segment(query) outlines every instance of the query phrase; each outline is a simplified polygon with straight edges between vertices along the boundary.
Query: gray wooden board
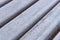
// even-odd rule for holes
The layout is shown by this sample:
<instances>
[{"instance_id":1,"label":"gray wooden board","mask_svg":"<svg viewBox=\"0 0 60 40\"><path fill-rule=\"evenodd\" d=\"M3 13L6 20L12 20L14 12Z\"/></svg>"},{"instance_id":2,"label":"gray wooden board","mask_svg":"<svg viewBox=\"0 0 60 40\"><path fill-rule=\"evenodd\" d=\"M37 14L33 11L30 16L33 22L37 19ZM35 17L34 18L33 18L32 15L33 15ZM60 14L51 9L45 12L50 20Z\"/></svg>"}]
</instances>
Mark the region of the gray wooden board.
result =
<instances>
[{"instance_id":1,"label":"gray wooden board","mask_svg":"<svg viewBox=\"0 0 60 40\"><path fill-rule=\"evenodd\" d=\"M39 1L30 7L30 8L29 8L21 14L1 28L0 30L0 40L13 40L13 39L18 38L18 35L21 36L24 32L27 31L27 29L29 29L33 23L34 24L35 21L36 21L40 18L45 14L45 12L46 12L51 8L58 2L58 0L46 0L46 1L41 0ZM1 12L4 12L6 10L2 11L3 9L1 9ZM8 17L8 15L10 15L10 14L7 15L6 17L3 18L5 18ZM15 11L11 13L15 13ZM5 6L1 8L4 8ZM9 14L11 11L9 11ZM1 16L1 19L3 16ZM8 11L6 13L8 13ZM6 14L3 14L6 15ZM8 7L10 7L8 6ZM15 1L16 2L16 1ZM44 3L44 4L43 3ZM8 5L8 4L7 4ZM18 7L19 8L19 7ZM21 8L21 7L20 7Z\"/></svg>"},{"instance_id":2,"label":"gray wooden board","mask_svg":"<svg viewBox=\"0 0 60 40\"><path fill-rule=\"evenodd\" d=\"M4 25L4 23L5 23L9 20L13 18L14 16L18 14L18 12L21 12L23 9L24 11L24 7L25 8L29 5L35 1L37 0L17 0L19 1L15 0L12 0L12 1L8 3L2 7L0 9L0 26ZM20 14L20 13L19 13L19 14Z\"/></svg>"},{"instance_id":3,"label":"gray wooden board","mask_svg":"<svg viewBox=\"0 0 60 40\"><path fill-rule=\"evenodd\" d=\"M19 40L47 40L50 35L48 34L52 34L54 31L54 29L55 31L57 27L58 29L57 25L59 24L60 20L60 4L59 4L52 10L42 19L29 31Z\"/></svg>"}]
</instances>

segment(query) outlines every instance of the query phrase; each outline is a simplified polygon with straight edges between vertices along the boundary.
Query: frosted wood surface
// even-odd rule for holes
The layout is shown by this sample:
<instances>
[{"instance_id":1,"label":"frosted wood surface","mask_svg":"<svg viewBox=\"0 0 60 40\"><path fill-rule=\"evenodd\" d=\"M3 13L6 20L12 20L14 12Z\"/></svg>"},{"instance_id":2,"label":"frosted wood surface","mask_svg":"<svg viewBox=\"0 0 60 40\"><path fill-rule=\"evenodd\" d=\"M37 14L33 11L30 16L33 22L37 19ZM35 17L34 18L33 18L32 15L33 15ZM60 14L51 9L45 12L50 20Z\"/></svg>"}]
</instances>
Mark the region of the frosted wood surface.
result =
<instances>
[{"instance_id":1,"label":"frosted wood surface","mask_svg":"<svg viewBox=\"0 0 60 40\"><path fill-rule=\"evenodd\" d=\"M58 23L59 25L60 19L60 10L59 12L60 8L60 4L59 4L51 11L40 21L29 31L19 40L45 40L47 38L48 39L49 34L53 32L51 31L54 31L57 27Z\"/></svg>"},{"instance_id":2,"label":"frosted wood surface","mask_svg":"<svg viewBox=\"0 0 60 40\"><path fill-rule=\"evenodd\" d=\"M12 0L0 0L0 6L1 6L6 3Z\"/></svg>"},{"instance_id":3,"label":"frosted wood surface","mask_svg":"<svg viewBox=\"0 0 60 40\"><path fill-rule=\"evenodd\" d=\"M29 29L33 23L34 24L35 21L36 21L40 18L45 14L45 12L47 12L51 7L53 7L53 5L55 5L58 2L58 0L47 0L43 2L43 1L40 2L39 0L36 4L35 4L28 9L10 22L4 26L0 29L0 40L13 40L13 39L18 37L18 35L21 36L24 32L27 31L27 29ZM40 8L39 6L41 6ZM42 4L43 4L43 7ZM48 5L46 6L46 5ZM38 2L39 2L39 3ZM41 3L41 4L40 4ZM44 3L44 4L43 3ZM40 5L39 4L40 4ZM41 8L42 8L42 9ZM41 9L41 10L40 9ZM38 11L38 12L37 11ZM37 12L37 13L36 12ZM28 21L29 20L29 21Z\"/></svg>"},{"instance_id":4,"label":"frosted wood surface","mask_svg":"<svg viewBox=\"0 0 60 40\"><path fill-rule=\"evenodd\" d=\"M60 31L55 37L53 40L60 40Z\"/></svg>"},{"instance_id":5,"label":"frosted wood surface","mask_svg":"<svg viewBox=\"0 0 60 40\"><path fill-rule=\"evenodd\" d=\"M10 19L14 17L14 16L18 14L18 12L22 12L20 11L24 10L24 8L25 8L33 2L36 0L17 0L19 1L15 0L12 0L12 1L0 8L0 26L1 26Z\"/></svg>"}]
</instances>

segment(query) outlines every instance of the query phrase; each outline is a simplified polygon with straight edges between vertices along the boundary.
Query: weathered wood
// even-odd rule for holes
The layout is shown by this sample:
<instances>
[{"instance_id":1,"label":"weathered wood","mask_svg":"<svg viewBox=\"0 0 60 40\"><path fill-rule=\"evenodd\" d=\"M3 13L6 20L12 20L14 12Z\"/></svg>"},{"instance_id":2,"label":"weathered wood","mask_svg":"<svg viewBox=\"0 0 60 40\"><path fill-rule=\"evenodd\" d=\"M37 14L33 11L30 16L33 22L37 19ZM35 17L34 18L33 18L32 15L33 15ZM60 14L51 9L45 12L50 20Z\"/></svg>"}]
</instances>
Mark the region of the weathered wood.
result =
<instances>
[{"instance_id":1,"label":"weathered wood","mask_svg":"<svg viewBox=\"0 0 60 40\"><path fill-rule=\"evenodd\" d=\"M47 37L51 35L48 34L52 34L54 31L55 30L59 27L56 26L59 24L60 20L60 4L59 4L52 10L40 21L29 31L19 40L44 40L49 38Z\"/></svg>"},{"instance_id":2,"label":"weathered wood","mask_svg":"<svg viewBox=\"0 0 60 40\"><path fill-rule=\"evenodd\" d=\"M20 36L22 36L25 32L28 31L31 27L33 27L32 29L34 29L37 26L33 27L41 18L44 17L44 15L46 15L50 10L56 6L57 3L59 2L59 0L46 0L45 2L44 0L40 0L38 1L33 5L23 12L21 14L20 13L22 10L24 10L28 5L30 5L31 3L35 2L35 0L24 0L24 1L23 0L19 0L17 1L17 0L14 0L0 8L0 26L4 25L0 30L0 40L14 40L20 37ZM52 12L51 15L52 15L52 18L50 22L53 20L54 20L55 16L57 17L59 15L57 14L56 15L53 13L53 15L52 15ZM45 17L44 19L42 19L42 20L45 20L46 17L47 17L47 20L50 18L49 13L48 16ZM30 37L28 36L26 37L26 39L23 36L24 40L30 40L29 38L27 39L27 37ZM41 20L42 24L41 25L45 23L43 22ZM50 25L49 23L46 23L46 26L48 24ZM33 39L33 35L31 39ZM13 20L10 19L14 18ZM9 23L6 22L10 21ZM39 31L37 31L37 34ZM37 37L34 36L35 38ZM6 25L5 23L7 23ZM18 17L17 14L18 14ZM49 21L46 21L49 22ZM31 30L34 31L34 30ZM54 15L54 17L53 16ZM38 26L40 26L38 25ZM23 39L21 38L21 39ZM19 14L18 13L19 13ZM20 15L19 15L20 14ZM16 17L15 17L16 16ZM14 18L15 17L15 18ZM11 20L11 21L10 20ZM5 25L4 24L5 24ZM44 29L44 28L43 28ZM35 34L34 34L35 35Z\"/></svg>"},{"instance_id":3,"label":"weathered wood","mask_svg":"<svg viewBox=\"0 0 60 40\"><path fill-rule=\"evenodd\" d=\"M60 31L55 37L53 40L60 40Z\"/></svg>"},{"instance_id":4,"label":"weathered wood","mask_svg":"<svg viewBox=\"0 0 60 40\"><path fill-rule=\"evenodd\" d=\"M30 5L37 0L17 0L19 1L15 0L12 0L12 1L0 8L0 26L2 26L13 18L19 14L21 13L19 12L22 12L24 10Z\"/></svg>"}]
</instances>

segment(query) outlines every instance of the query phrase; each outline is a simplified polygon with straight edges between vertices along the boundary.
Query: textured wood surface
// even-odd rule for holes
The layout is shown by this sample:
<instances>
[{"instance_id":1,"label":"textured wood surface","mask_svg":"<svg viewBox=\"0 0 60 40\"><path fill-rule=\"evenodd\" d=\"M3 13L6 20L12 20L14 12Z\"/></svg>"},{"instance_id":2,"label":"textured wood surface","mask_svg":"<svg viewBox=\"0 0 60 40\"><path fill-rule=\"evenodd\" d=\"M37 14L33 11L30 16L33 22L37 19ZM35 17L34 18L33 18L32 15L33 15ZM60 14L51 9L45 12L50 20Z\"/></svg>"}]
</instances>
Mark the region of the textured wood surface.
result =
<instances>
[{"instance_id":1,"label":"textured wood surface","mask_svg":"<svg viewBox=\"0 0 60 40\"><path fill-rule=\"evenodd\" d=\"M0 10L0 28L1 26L0 31L0 40L49 40L49 39L54 33L55 32L60 28L60 5L59 0L17 0L19 1L15 0L7 0L9 1L5 0L1 0L3 1L0 1L0 7L1 5ZM54 37L56 39L51 38L53 39L51 40L60 39L56 37L57 38ZM57 35L56 33L55 35Z\"/></svg>"}]
</instances>

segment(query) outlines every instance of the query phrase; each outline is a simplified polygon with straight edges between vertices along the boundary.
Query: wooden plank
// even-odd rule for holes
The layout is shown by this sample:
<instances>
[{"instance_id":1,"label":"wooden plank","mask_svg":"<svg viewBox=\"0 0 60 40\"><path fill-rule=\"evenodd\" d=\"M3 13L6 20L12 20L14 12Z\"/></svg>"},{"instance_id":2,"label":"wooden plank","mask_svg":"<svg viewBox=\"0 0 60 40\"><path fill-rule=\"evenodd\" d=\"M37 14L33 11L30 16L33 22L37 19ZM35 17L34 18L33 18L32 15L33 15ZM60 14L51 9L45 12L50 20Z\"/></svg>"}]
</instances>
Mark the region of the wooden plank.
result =
<instances>
[{"instance_id":1,"label":"wooden plank","mask_svg":"<svg viewBox=\"0 0 60 40\"><path fill-rule=\"evenodd\" d=\"M46 29L47 30L42 33L42 35L36 40L48 40L51 35L57 30L58 30L59 27L58 24L60 25L59 23L60 21L60 17L59 19L57 17L56 19L58 20L54 20L53 24L52 22L51 25ZM59 18L60 16L60 15L59 13Z\"/></svg>"},{"instance_id":2,"label":"wooden plank","mask_svg":"<svg viewBox=\"0 0 60 40\"><path fill-rule=\"evenodd\" d=\"M13 0L0 0L0 7L9 2Z\"/></svg>"},{"instance_id":3,"label":"wooden plank","mask_svg":"<svg viewBox=\"0 0 60 40\"><path fill-rule=\"evenodd\" d=\"M60 31L55 37L53 40L60 40Z\"/></svg>"},{"instance_id":4,"label":"wooden plank","mask_svg":"<svg viewBox=\"0 0 60 40\"><path fill-rule=\"evenodd\" d=\"M53 29L54 32L55 28L58 28L56 27L60 21L60 18L59 17L60 17L60 11L59 11L60 10L60 4L57 5L54 9L50 11L44 18L39 21L30 31L27 32L20 40L46 40L44 38L49 38L47 36L49 36L49 35ZM45 33L45 32L47 32ZM40 37L41 36L41 38ZM46 31L45 30L46 30ZM43 35L44 34L44 35Z\"/></svg>"},{"instance_id":5,"label":"wooden plank","mask_svg":"<svg viewBox=\"0 0 60 40\"><path fill-rule=\"evenodd\" d=\"M26 9L26 7L27 7L31 4L37 0L20 0L16 1L18 0L14 0L9 3L0 8L0 26L4 25L6 23L19 14L21 14L18 12L24 11L22 10Z\"/></svg>"},{"instance_id":6,"label":"wooden plank","mask_svg":"<svg viewBox=\"0 0 60 40\"><path fill-rule=\"evenodd\" d=\"M58 2L58 0L46 0L46 1L42 1L42 0L39 1L24 12L25 11L13 20L7 24L0 29L0 40L13 40L13 39L17 38L26 32L31 27L31 25L35 24L35 22L37 22L42 16L45 15L45 13L49 10ZM28 21L28 20L30 20ZM20 35L18 36L18 35ZM44 4L43 3L44 3ZM43 5L42 4L43 4ZM41 8L42 8L42 9ZM41 10L40 9L41 9ZM39 11L39 12L38 12Z\"/></svg>"}]
</instances>

